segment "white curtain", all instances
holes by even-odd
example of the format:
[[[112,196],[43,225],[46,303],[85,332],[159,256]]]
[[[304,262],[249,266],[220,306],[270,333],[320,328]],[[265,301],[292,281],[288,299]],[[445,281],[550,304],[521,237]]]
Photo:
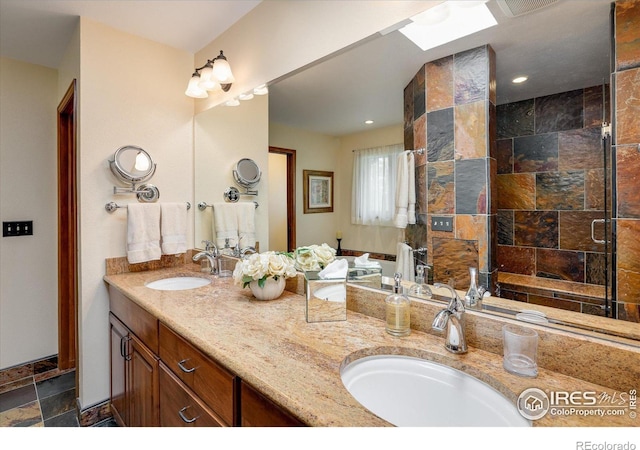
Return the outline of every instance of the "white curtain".
[[[352,188],[351,217],[351,224],[387,226],[392,226],[395,212],[395,199],[397,168],[397,155],[405,150],[403,144],[396,144],[387,146],[366,149],[354,150],[354,158]]]

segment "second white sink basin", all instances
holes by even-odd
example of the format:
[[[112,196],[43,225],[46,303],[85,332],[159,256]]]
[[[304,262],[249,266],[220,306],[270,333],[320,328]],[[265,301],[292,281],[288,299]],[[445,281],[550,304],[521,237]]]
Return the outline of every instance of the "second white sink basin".
[[[146,287],[156,290],[187,290],[205,286],[211,283],[209,279],[198,277],[172,277],[158,280],[144,284]]]
[[[397,426],[531,426],[530,422],[523,417],[512,403],[500,393],[485,383],[461,371],[434,362],[407,356],[384,355],[361,358],[341,368],[342,381],[347,389],[359,403],[378,416]]]

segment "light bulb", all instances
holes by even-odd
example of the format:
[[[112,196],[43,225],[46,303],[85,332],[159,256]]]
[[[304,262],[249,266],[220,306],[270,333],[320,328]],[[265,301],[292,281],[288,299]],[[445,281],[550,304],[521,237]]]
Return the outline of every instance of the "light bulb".
[[[212,65],[208,64],[200,71],[200,82],[198,83],[198,87],[205,90],[211,91],[219,88],[219,84],[216,81],[213,76],[213,70]]]
[[[149,170],[150,166],[150,161],[145,154],[141,153],[143,152],[139,152],[136,156],[135,163],[135,169],[142,172]]]
[[[187,89],[185,92],[186,95],[193,98],[207,98],[208,96],[207,91],[199,87],[200,80],[200,76],[196,73],[194,73],[191,78],[188,85]]]

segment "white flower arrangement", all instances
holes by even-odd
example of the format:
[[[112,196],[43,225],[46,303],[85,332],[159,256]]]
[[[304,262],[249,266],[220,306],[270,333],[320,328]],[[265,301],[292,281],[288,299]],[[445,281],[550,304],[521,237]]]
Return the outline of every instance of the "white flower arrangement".
[[[297,269],[304,271],[319,271],[325,268],[327,265],[335,260],[336,250],[325,243],[318,245],[312,245],[304,247],[298,247],[294,252],[295,265]]]
[[[277,281],[280,277],[289,278],[296,276],[297,273],[294,260],[289,254],[270,251],[251,254],[248,258],[238,261],[233,274],[234,282],[244,288],[248,286],[253,281],[258,281],[259,287],[264,287],[266,280],[270,277]]]

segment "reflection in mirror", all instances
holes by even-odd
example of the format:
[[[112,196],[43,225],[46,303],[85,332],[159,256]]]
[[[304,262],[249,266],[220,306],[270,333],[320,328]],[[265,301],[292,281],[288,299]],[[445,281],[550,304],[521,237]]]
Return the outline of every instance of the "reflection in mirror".
[[[247,158],[243,158],[239,160],[233,173],[235,181],[241,186],[247,188],[251,188],[258,184],[261,178],[261,172],[259,166],[251,159]]]
[[[260,95],[246,101],[242,101],[239,106],[233,107],[220,105],[197,114],[194,121],[194,142],[195,148],[194,159],[195,199],[197,204],[202,203],[210,206],[195,210],[194,217],[195,224],[194,241],[198,246],[204,240],[214,241],[214,208],[216,202],[225,202],[224,194],[235,182],[233,171],[240,170],[248,180],[260,179],[260,167],[267,168],[268,154],[268,95]],[[249,197],[239,196],[238,202],[258,202],[261,206],[255,210],[255,227],[256,239],[262,251],[269,249],[268,205],[267,196],[268,190],[264,189],[256,195]],[[246,167],[253,169],[247,173],[243,173]],[[238,169],[240,156],[243,162]]]
[[[601,120],[590,123],[596,131],[603,120],[608,121],[609,39],[609,2],[600,0],[587,3],[565,2],[519,17],[509,17],[491,0],[487,4],[498,20],[498,26],[423,53],[395,32],[375,37],[302,72],[297,73],[270,86],[270,145],[297,149],[300,161],[305,159],[304,146],[289,145],[286,137],[304,129],[306,142],[311,142],[310,133],[339,140],[333,165],[321,169],[336,171],[336,178],[342,182],[337,202],[341,209],[330,226],[341,231],[343,247],[357,255],[361,252],[394,253],[393,247],[398,240],[407,239],[414,248],[425,246],[429,249],[428,262],[433,264],[433,239],[436,235],[449,243],[453,235],[430,232],[425,225],[397,235],[391,234],[380,240],[381,227],[355,227],[349,223],[350,159],[352,149],[401,142],[416,144],[416,133],[425,132],[424,123],[413,122],[413,114],[421,107],[435,112],[445,107],[422,104],[438,99],[433,96],[410,98],[402,95],[404,89],[428,62],[440,60],[486,44],[496,52],[497,107],[509,113],[509,106],[525,101],[547,100],[549,96],[581,90],[581,96],[602,92],[599,105],[579,112],[585,125],[585,113]],[[553,319],[554,314],[578,328],[601,329],[609,333],[638,338],[637,324],[612,321],[601,316],[613,314],[611,306],[604,303],[604,293],[595,299],[583,294],[591,289],[605,293],[606,275],[595,277],[594,273],[606,272],[612,249],[594,251],[584,240],[565,250],[557,246],[536,248],[522,239],[522,231],[530,225],[522,219],[541,215],[534,205],[531,209],[521,211],[506,207],[501,215],[519,216],[519,220],[511,221],[511,245],[504,240],[501,245],[532,253],[534,265],[526,279],[535,283],[524,292],[512,291],[511,299],[499,299],[501,310],[542,309]],[[440,180],[438,171],[428,172],[428,159],[416,178],[427,193],[420,207],[423,221],[441,205],[437,196],[431,196],[431,189],[440,187],[447,192],[455,184],[454,171]],[[575,270],[583,273],[569,283],[559,275],[535,268],[536,253],[577,257]],[[554,214],[559,224],[569,231],[584,216],[603,210],[604,206],[581,209],[574,217],[561,207]],[[371,136],[383,129],[391,129],[394,136],[385,142],[370,140],[359,146],[363,135]],[[581,171],[584,177],[606,171],[602,168],[571,168],[555,170],[560,180],[564,171]],[[506,222],[492,222],[493,253]],[[466,240],[478,242],[485,235],[467,228],[460,231]],[[511,147],[507,160],[513,174],[526,174],[513,169],[519,154]],[[581,130],[582,126],[571,129],[559,139],[592,134]],[[516,85],[510,80],[523,73],[529,76],[528,82]],[[549,264],[559,270],[566,261],[550,258]],[[442,277],[450,268],[441,264],[434,275]],[[443,74],[424,72],[425,76],[418,83]],[[545,171],[535,170],[525,175],[534,179]],[[464,292],[468,285],[461,279],[455,287]],[[364,119],[373,119],[375,128],[365,128]],[[541,230],[527,230],[528,236],[541,236]],[[576,287],[578,293],[557,288],[564,282],[563,287]],[[441,87],[454,81],[446,77],[440,80]],[[546,288],[546,295],[536,295],[541,286]],[[574,301],[581,291],[586,301]],[[455,217],[455,209],[442,214]],[[515,140],[514,136],[501,135],[502,139]],[[410,114],[411,121],[403,120],[403,114]],[[603,266],[587,266],[589,260]],[[461,271],[468,279],[468,266]],[[601,205],[609,200],[602,194]],[[456,255],[444,253],[451,261]],[[510,256],[505,262],[518,262]],[[378,64],[384,54],[385,65]]]

